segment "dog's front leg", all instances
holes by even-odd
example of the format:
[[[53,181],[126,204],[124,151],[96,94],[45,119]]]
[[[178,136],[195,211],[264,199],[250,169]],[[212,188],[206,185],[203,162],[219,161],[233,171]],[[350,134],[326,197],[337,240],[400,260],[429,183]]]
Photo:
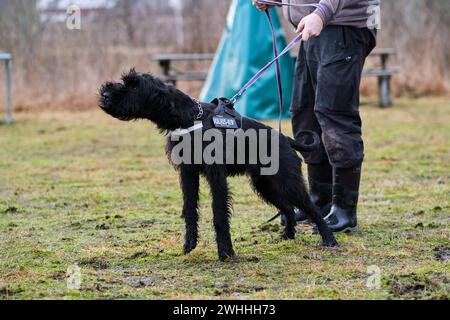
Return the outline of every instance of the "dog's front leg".
[[[188,167],[181,167],[180,171],[181,183],[183,194],[184,199],[183,216],[185,220],[186,226],[186,231],[184,249],[184,253],[188,254],[194,250],[197,246],[198,238],[198,213],[199,191],[199,173]]]
[[[216,233],[216,240],[217,242],[219,259],[223,261],[234,256],[235,255],[231,239],[230,228],[230,224],[229,220],[231,215],[232,200],[229,191],[224,168],[218,168],[211,170],[206,176],[211,188],[212,198],[213,219]]]

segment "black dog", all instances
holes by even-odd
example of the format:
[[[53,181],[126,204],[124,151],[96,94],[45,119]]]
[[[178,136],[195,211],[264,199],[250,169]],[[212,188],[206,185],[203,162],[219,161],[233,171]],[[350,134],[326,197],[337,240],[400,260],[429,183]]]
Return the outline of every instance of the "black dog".
[[[307,149],[307,147],[279,134],[279,171],[273,175],[262,175],[260,170],[263,166],[259,161],[255,164],[192,164],[179,164],[174,167],[179,170],[184,198],[183,216],[186,223],[186,234],[184,250],[186,255],[196,248],[198,239],[198,222],[199,176],[203,175],[211,186],[212,198],[213,219],[216,232],[219,258],[223,260],[235,256],[231,238],[229,221],[232,210],[232,201],[227,182],[227,176],[248,175],[255,190],[267,203],[273,205],[286,215],[287,224],[282,236],[285,239],[295,239],[295,217],[294,208],[298,208],[309,215],[311,219],[318,227],[325,246],[336,246],[337,242],[316,208],[312,203],[305,186],[301,171],[301,160],[294,149]],[[175,88],[148,74],[142,74],[133,70],[123,76],[120,83],[107,83],[101,88],[99,106],[108,114],[123,121],[146,119],[155,123],[162,133],[168,133],[175,130],[193,127],[195,121],[201,120],[205,122],[213,116],[218,108],[217,104],[199,103]],[[243,117],[236,122],[244,131],[250,129],[272,129],[254,120]],[[167,149],[169,155],[178,143],[169,138]],[[269,135],[268,144],[273,143]],[[247,151],[244,158],[249,159]]]

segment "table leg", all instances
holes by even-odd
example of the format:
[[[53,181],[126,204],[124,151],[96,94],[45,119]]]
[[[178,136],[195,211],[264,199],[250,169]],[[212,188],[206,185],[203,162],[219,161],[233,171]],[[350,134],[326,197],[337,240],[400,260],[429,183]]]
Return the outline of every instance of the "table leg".
[[[391,76],[389,75],[384,75],[379,77],[379,83],[380,107],[384,107],[383,108],[387,107],[392,106],[391,89]],[[389,58],[389,54],[382,54],[381,56],[380,54],[381,64],[381,68],[383,71],[387,71],[387,66]]]
[[[169,60],[161,60],[160,62],[160,66],[162,70],[163,75],[168,79],[170,78],[171,65],[171,61]],[[177,83],[175,80],[173,80],[169,82],[172,83],[175,87]]]
[[[13,120],[13,107],[12,88],[13,84],[12,77],[12,60],[7,60],[6,63],[7,86],[7,120],[6,120],[8,124],[11,124]]]
[[[392,106],[391,89],[390,84],[391,80],[391,76],[389,75],[385,75],[387,76],[380,76],[379,79],[379,95],[380,107],[384,108],[387,107]]]

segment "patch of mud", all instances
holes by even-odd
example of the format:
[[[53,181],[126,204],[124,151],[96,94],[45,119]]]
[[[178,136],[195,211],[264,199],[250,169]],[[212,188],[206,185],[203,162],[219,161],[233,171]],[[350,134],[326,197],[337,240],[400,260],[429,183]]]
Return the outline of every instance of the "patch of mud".
[[[433,222],[426,224],[425,225],[422,221],[414,226],[415,229],[422,229],[420,230],[427,229],[437,229],[442,227],[442,225],[438,223],[433,223]]]
[[[126,278],[124,281],[125,284],[133,288],[138,288],[154,286],[156,284],[156,280],[148,277],[133,277],[129,278]]]
[[[262,232],[280,232],[281,228],[280,229],[280,225],[276,224],[265,224],[253,229],[251,233],[254,234]]]
[[[148,257],[150,255],[146,252],[142,251],[143,252],[137,252],[133,254],[133,255],[128,258],[128,260],[135,260]]]
[[[237,256],[234,258],[230,260],[232,261],[229,261],[233,264],[246,263],[259,263],[261,259],[259,257],[255,256]]]
[[[55,273],[51,275],[50,274],[50,278],[55,280],[62,281],[67,279],[67,273],[63,271],[60,271]]]
[[[24,291],[21,289],[15,288],[17,289],[13,289],[5,287],[0,287],[0,299],[9,299],[13,296],[22,292]]]
[[[446,246],[438,246],[434,249],[435,253],[435,256],[437,260],[445,262],[449,262],[450,260],[450,247]]]
[[[435,297],[431,297],[430,294],[435,291],[439,289],[440,285],[443,281],[443,279],[432,278],[426,275],[408,274],[406,275],[394,276],[387,281],[387,285],[389,286],[389,291],[393,296],[397,298],[408,299],[416,299],[437,298]]]
[[[79,222],[75,222],[70,224],[66,227],[69,229],[76,230],[80,230],[82,228],[82,224]]]
[[[10,206],[12,207],[9,207],[2,212],[6,214],[18,213],[19,211],[20,210],[16,207],[14,206]]]
[[[20,214],[27,213],[26,208],[15,206],[9,206],[4,209],[0,209],[0,215],[2,214],[7,215],[12,214],[10,215],[16,214]]]
[[[90,267],[95,269],[96,270],[104,270],[109,268],[109,263],[105,258],[99,257],[91,257],[93,258],[88,258],[82,259],[79,263],[80,266]]]
[[[420,216],[425,214],[425,211],[423,210],[419,210],[417,211],[408,211],[404,213],[405,218],[410,219],[414,218],[412,217]]]
[[[144,228],[148,228],[156,224],[156,220],[139,220],[141,221],[125,222],[122,224],[116,226],[117,229],[121,229],[136,228],[140,229]]]
[[[98,230],[109,230],[110,228],[110,226],[106,224],[103,223],[103,224],[96,225],[95,229]]]
[[[214,296],[232,295],[236,297],[239,297],[246,294],[252,294],[258,292],[263,291],[267,288],[265,288],[261,286],[243,285],[244,284],[230,285],[225,283],[225,284],[218,285],[214,291]]]

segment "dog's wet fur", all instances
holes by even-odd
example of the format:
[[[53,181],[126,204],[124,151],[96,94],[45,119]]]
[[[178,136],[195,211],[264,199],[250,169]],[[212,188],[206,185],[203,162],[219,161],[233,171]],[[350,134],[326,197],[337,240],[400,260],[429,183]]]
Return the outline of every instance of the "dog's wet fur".
[[[318,210],[311,201],[304,182],[301,169],[301,160],[292,146],[292,140],[280,134],[279,141],[280,166],[277,174],[270,176],[261,175],[262,164],[250,165],[226,165],[188,164],[174,165],[179,172],[184,201],[183,214],[186,225],[186,232],[184,248],[184,253],[188,254],[196,248],[198,240],[198,231],[199,181],[200,175],[205,177],[211,188],[213,217],[218,249],[219,259],[224,260],[231,258],[235,255],[230,234],[230,219],[232,211],[232,198],[227,181],[228,176],[248,175],[256,193],[266,202],[272,205],[285,214],[287,223],[282,235],[282,239],[294,239],[296,234],[294,208],[298,208],[308,214],[312,222],[316,224],[322,237],[324,246],[336,246],[337,242]],[[108,82],[100,88],[99,106],[112,117],[125,121],[144,119],[151,120],[164,134],[181,128],[191,128],[199,112],[197,103],[190,97],[174,87],[166,84],[152,75],[141,73],[132,70],[122,77],[122,81],[117,83]],[[272,129],[259,122],[244,117],[242,123],[242,129]],[[211,114],[216,106],[215,104],[202,103],[205,119]],[[168,138],[167,151],[169,156],[177,143]]]

